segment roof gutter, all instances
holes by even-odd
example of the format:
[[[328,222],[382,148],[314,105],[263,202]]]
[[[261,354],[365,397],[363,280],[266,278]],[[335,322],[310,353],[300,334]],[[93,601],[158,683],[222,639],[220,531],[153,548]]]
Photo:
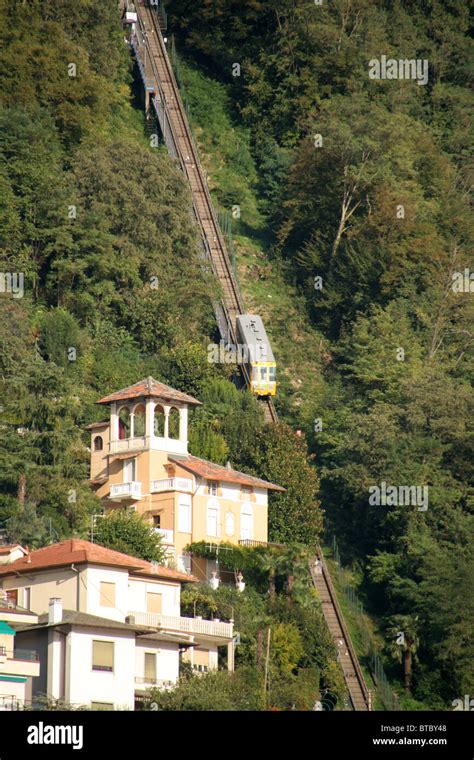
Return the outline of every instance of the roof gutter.
[[[71,570],[76,573],[77,578],[76,585],[76,609],[79,613],[80,609],[80,572],[75,566],[73,562],[71,565]]]

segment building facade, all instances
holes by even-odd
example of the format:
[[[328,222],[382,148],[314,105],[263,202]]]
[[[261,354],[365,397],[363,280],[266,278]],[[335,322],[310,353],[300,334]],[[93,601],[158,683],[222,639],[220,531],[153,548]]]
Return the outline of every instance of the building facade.
[[[24,555],[20,559],[0,565],[0,585],[4,598],[27,605],[39,620],[15,625],[19,647],[37,651],[41,667],[32,680],[32,699],[42,694],[74,704],[100,709],[133,709],[150,687],[170,688],[178,681],[180,658],[184,656],[198,670],[217,667],[218,647],[226,647],[228,668],[233,669],[233,621],[212,621],[180,616],[180,595],[182,583],[195,583],[195,577],[78,539],[70,539]]]
[[[7,711],[19,709],[31,701],[33,686],[33,679],[40,676],[40,667],[39,656],[36,650],[20,646],[16,640],[16,626],[37,624],[38,616],[28,610],[19,607],[14,600],[3,592],[0,596],[0,711]],[[1,555],[5,556],[6,552]]]
[[[138,511],[161,535],[169,556],[179,570],[194,573],[200,579],[208,578],[213,565],[186,555],[185,546],[193,542],[204,541],[215,544],[225,541],[236,544],[243,542],[268,542],[268,492],[285,490],[279,486],[223,466],[193,456],[188,453],[188,411],[201,403],[192,397],[149,378],[103,398],[98,403],[111,407],[109,420],[89,426],[91,434],[91,482],[105,509],[129,508]]]

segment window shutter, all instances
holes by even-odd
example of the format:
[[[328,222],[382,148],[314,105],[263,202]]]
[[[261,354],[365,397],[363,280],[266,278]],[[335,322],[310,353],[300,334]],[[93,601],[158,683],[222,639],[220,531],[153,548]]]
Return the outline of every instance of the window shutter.
[[[144,660],[145,670],[145,674],[144,672],[146,682],[155,682],[156,678],[156,655],[153,653],[145,653]]]
[[[156,613],[161,614],[162,610],[162,594],[158,593],[151,592],[147,592],[147,612],[152,613]]]
[[[97,641],[93,640],[93,660],[92,665],[93,669],[111,671],[113,670],[114,660],[114,642]]]
[[[106,582],[100,581],[100,606],[107,607],[115,607],[115,583]]]

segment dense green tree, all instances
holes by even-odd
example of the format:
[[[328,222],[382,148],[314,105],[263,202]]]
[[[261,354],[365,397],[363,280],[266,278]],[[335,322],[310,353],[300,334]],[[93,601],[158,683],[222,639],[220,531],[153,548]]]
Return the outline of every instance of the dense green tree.
[[[161,544],[161,536],[137,513],[118,509],[111,510],[103,516],[96,519],[94,531],[94,542],[111,549],[150,561],[155,561],[163,565],[166,553]]]

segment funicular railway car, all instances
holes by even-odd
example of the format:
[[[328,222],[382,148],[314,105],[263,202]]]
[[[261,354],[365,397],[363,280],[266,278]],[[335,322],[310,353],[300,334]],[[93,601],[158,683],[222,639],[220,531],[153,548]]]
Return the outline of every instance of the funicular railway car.
[[[236,320],[238,335],[244,349],[244,362],[247,368],[250,379],[250,391],[257,396],[276,396],[276,363],[261,317],[257,315],[238,315]]]

